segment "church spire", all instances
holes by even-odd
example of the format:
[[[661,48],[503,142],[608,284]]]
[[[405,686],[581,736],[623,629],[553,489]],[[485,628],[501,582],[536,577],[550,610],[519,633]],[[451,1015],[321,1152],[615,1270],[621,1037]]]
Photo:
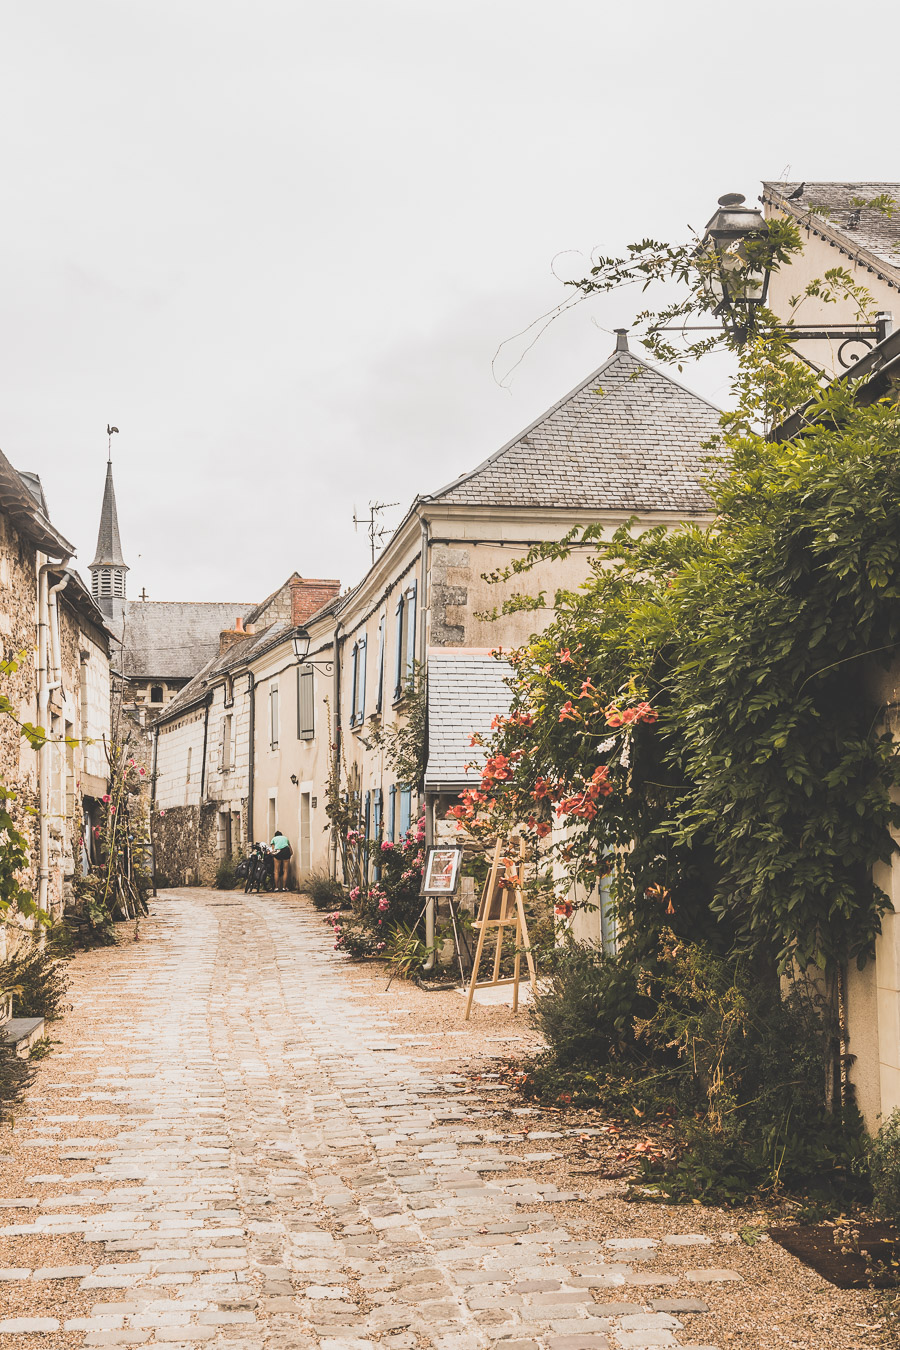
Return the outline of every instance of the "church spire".
[[[111,459],[107,464],[107,470],[95,559],[90,566],[92,577],[92,592],[95,600],[100,601],[125,598],[125,575],[128,569],[122,555]],[[101,604],[101,608],[112,610],[112,604],[108,606]]]

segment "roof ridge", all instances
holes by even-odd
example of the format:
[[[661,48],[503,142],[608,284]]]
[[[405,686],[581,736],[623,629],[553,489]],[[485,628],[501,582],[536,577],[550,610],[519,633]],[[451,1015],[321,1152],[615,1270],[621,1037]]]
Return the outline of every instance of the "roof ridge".
[[[420,498],[426,502],[435,501],[463,485],[482,472],[513,448],[580,394],[589,385],[618,363],[634,363],[671,384],[720,415],[723,411],[703,396],[627,348],[614,350],[604,363],[535,419],[525,428],[467,473],[461,475],[437,491]]]

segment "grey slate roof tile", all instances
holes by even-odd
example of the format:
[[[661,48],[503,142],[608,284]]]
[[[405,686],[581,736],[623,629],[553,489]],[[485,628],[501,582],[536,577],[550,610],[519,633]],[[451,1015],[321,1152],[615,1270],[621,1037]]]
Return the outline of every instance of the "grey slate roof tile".
[[[491,721],[509,710],[512,694],[505,681],[512,674],[509,665],[486,652],[454,649],[432,650],[428,654],[427,672],[428,694],[428,758],[425,776],[425,789],[478,786],[478,770],[466,771],[466,766],[484,758],[484,752],[469,743],[474,732],[490,737]]]
[[[801,225],[808,223],[813,228],[822,223],[827,231],[838,236],[844,247],[853,255],[869,255],[883,265],[885,278],[895,285],[900,284],[900,182],[819,182],[793,183],[763,182],[763,200],[794,216]],[[875,208],[853,206],[854,199],[868,201],[885,195],[893,201],[895,208],[891,216]],[[798,199],[790,200],[791,194],[799,188],[804,189]]]
[[[719,430],[719,409],[627,350],[617,350],[604,365],[521,434],[475,469],[427,498],[451,504],[592,509],[634,512],[670,511],[701,513],[710,510],[710,502],[701,485],[710,452],[701,446]]]
[[[125,600],[122,606],[122,623],[113,625],[124,645],[121,660],[122,674],[135,678],[190,678],[218,652],[220,632],[234,628],[236,618],[243,615],[248,607],[246,602],[197,602]]]

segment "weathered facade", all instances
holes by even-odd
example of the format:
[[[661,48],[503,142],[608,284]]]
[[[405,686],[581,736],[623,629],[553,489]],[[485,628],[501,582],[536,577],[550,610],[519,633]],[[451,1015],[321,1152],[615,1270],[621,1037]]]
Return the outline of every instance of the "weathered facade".
[[[74,549],[51,525],[40,480],[33,474],[21,474],[0,454],[0,632],[4,660],[17,666],[3,677],[3,691],[10,700],[12,716],[0,716],[0,776],[17,795],[10,808],[18,827],[29,841],[30,867],[24,880],[43,909],[58,917],[71,896],[73,880],[85,865],[92,811],[108,785],[104,743],[110,728],[109,634],[101,614],[78,575],[66,567]],[[20,734],[19,722],[43,728],[49,739],[37,750]]]
[[[295,654],[293,638],[306,631],[303,624],[339,591],[338,581],[303,578],[295,572],[279,589],[220,634],[219,651],[162,713],[154,728],[155,837],[158,868],[168,881],[211,881],[223,859],[241,854],[254,839],[271,839],[277,824],[287,833],[295,849],[293,872],[309,870],[310,813],[319,807],[311,805],[307,779],[298,776],[307,735],[303,719],[314,716],[309,701],[320,696],[310,685],[316,674]]]

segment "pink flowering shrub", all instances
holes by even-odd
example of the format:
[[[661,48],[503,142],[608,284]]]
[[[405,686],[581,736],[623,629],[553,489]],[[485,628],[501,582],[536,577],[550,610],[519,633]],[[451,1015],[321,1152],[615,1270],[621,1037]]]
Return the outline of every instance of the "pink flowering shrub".
[[[419,894],[423,867],[425,830],[424,810],[397,843],[389,840],[374,841],[367,846],[370,881],[368,886],[355,887],[350,893],[354,920],[373,937],[372,953],[357,950],[354,954],[373,954],[379,942],[383,948],[390,931],[398,925],[410,926],[418,917],[423,902]],[[358,949],[360,945],[358,930],[353,926],[354,937],[345,935],[338,950],[349,950],[348,942]]]

